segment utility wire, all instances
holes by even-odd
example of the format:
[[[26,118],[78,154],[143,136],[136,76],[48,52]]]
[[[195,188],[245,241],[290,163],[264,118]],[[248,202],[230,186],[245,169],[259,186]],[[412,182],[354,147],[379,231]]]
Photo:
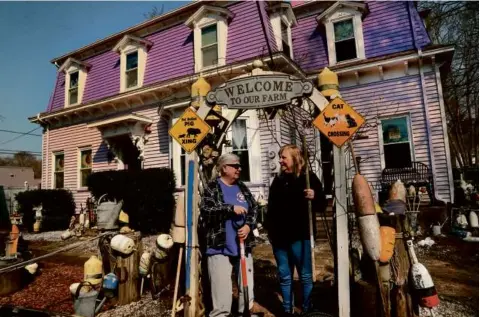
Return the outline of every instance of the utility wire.
[[[274,62],[273,57],[272,50],[270,46],[270,42],[269,42],[266,30],[266,27],[264,22],[263,17],[260,6],[260,1],[256,1],[257,8],[260,19],[261,25],[262,25],[262,29],[267,46],[269,53],[272,69],[274,66]]]
[[[0,132],[4,132],[16,134],[22,134],[34,136],[43,136],[39,134],[20,132],[9,130],[0,129]]]
[[[13,138],[12,139],[1,142],[0,141],[0,145],[6,144],[14,141],[31,133],[41,128],[41,126],[40,126],[36,128],[24,133]]]

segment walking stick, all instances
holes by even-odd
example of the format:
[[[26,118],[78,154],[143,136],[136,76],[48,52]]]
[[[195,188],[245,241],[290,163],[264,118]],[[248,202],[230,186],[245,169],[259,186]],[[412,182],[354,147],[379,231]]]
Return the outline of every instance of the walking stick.
[[[249,296],[248,282],[247,271],[246,255],[245,250],[245,246],[244,239],[239,238],[240,250],[240,254],[241,258],[240,259],[242,284],[244,301],[244,307],[243,316],[246,317],[250,317]]]
[[[177,267],[177,268],[175,284],[173,301],[171,317],[175,317],[177,308],[177,296],[179,284],[181,268],[182,259],[183,251],[183,246],[180,247],[178,262]]]
[[[314,283],[316,281],[315,264],[315,252],[314,254],[315,242],[313,228],[312,202],[309,198],[307,201],[308,206],[309,226],[310,235],[311,251],[312,278]],[[310,189],[310,181],[309,172],[310,172],[306,142],[305,133],[302,137],[302,144],[304,156],[305,163],[306,169],[305,167],[306,179],[306,189]]]

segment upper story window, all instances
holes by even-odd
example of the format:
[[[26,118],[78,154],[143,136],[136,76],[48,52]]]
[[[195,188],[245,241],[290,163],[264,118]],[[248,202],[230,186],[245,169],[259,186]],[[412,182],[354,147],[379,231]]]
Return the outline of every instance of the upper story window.
[[[202,66],[206,67],[214,65],[218,63],[218,45],[217,28],[217,24],[212,25],[208,26],[201,29],[201,39],[202,45],[201,49],[202,57]]]
[[[268,8],[270,16],[270,21],[274,34],[276,44],[278,50],[284,52],[288,57],[293,58],[293,50],[292,33],[291,28],[297,24],[296,19],[290,4],[288,3],[280,2],[272,5]]]
[[[138,51],[133,52],[126,55],[126,89],[131,88],[139,86],[138,85]]]
[[[204,5],[193,14],[185,23],[189,27],[193,30],[194,40],[194,49],[195,71],[198,72],[226,64],[226,58],[228,31],[228,22],[234,15],[226,8]]]
[[[68,96],[69,100],[69,105],[76,104],[78,103],[78,97],[79,71],[75,71],[75,72],[69,74],[70,77],[69,90]]]
[[[90,65],[72,58],[68,58],[59,69],[59,72],[63,72],[66,74],[65,79],[65,107],[77,105],[82,103],[83,94],[85,87],[86,79],[89,68],[90,70]]]
[[[125,35],[112,50],[116,52],[120,55],[120,93],[128,90],[142,87],[145,73],[148,49],[154,44],[151,41],[130,35]]]
[[[363,35],[362,16],[368,11],[365,3],[349,2],[336,2],[317,17],[317,21],[324,24],[326,34],[328,51],[329,65],[332,66],[342,62],[358,59],[365,59],[365,48]]]

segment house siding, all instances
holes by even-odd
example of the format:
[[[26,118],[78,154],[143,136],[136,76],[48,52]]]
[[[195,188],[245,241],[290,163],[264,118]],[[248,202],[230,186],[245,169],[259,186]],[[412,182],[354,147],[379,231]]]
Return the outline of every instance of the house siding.
[[[298,25],[292,28],[292,33],[293,47],[295,60],[301,68],[310,70],[311,69],[321,69],[326,66],[328,66],[328,51],[325,38],[325,29],[316,22],[316,15],[300,19],[297,19]]]
[[[354,141],[356,155],[362,157],[361,169],[364,176],[371,182],[376,183],[380,181],[382,168],[380,143],[376,121],[377,114],[380,118],[398,115],[409,114],[412,134],[414,157],[414,161],[423,163],[431,168],[427,136],[425,132],[427,128],[419,74],[406,77],[370,84],[341,89],[342,97],[357,111],[365,116],[367,122],[374,126],[364,132],[369,139]],[[450,201],[448,182],[448,177],[442,126],[439,120],[440,109],[434,74],[428,74],[427,99],[429,113],[432,127],[432,141],[438,147],[434,151],[436,190],[441,198]],[[350,178],[354,176],[351,172]]]

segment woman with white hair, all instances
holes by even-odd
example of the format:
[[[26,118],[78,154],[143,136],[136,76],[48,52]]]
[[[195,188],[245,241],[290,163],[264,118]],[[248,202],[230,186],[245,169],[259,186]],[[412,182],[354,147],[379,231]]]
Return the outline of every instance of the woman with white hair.
[[[206,252],[208,269],[211,287],[211,295],[213,308],[209,317],[226,316],[231,315],[232,297],[232,285],[231,274],[234,267],[240,284],[241,279],[239,265],[240,260],[239,239],[243,239],[246,247],[247,263],[247,276],[249,287],[249,310],[253,308],[253,262],[251,250],[254,245],[253,231],[256,225],[257,209],[257,204],[251,193],[244,183],[239,180],[241,169],[239,158],[235,154],[227,153],[219,157],[216,166],[218,177],[209,183],[204,190],[200,210],[201,223],[206,234]],[[239,286],[239,314],[243,313],[244,308],[243,297],[243,290]]]

